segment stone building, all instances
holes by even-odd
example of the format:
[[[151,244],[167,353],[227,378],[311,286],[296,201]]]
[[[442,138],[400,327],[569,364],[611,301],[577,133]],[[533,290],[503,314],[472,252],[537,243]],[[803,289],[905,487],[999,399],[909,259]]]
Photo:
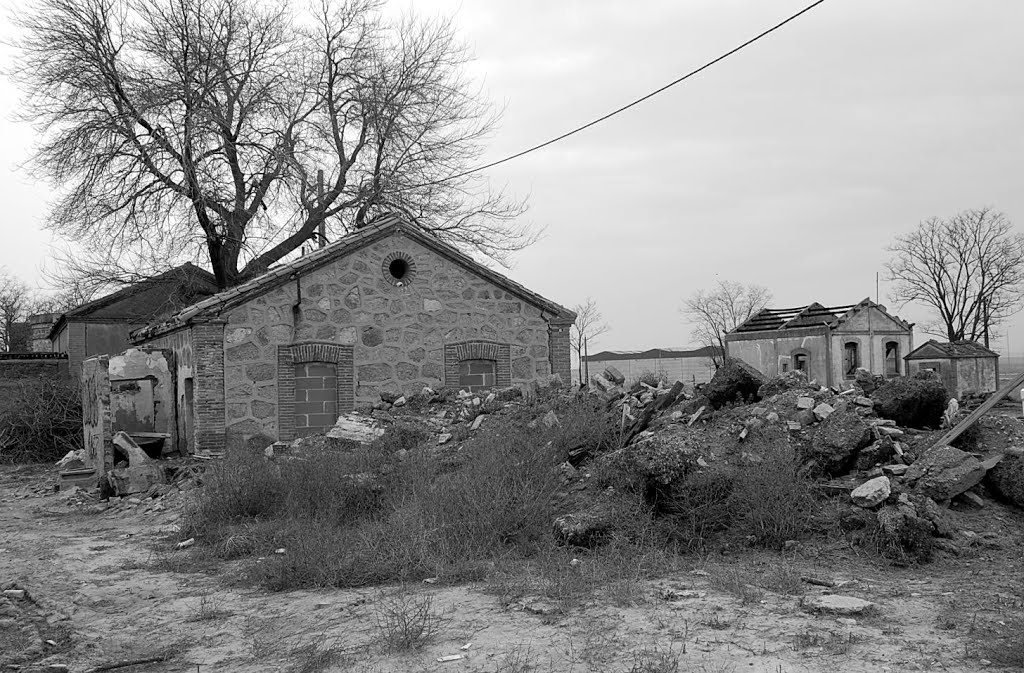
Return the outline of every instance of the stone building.
[[[889,377],[903,375],[902,357],[913,349],[913,325],[887,312],[885,307],[865,298],[858,304],[828,307],[815,303],[802,307],[783,309],[764,309],[728,333],[725,338],[727,354],[745,361],[767,376],[775,376],[790,370],[804,370],[809,378],[823,385],[834,386],[845,380],[853,380],[858,368]]]
[[[557,373],[568,382],[570,367],[569,330],[576,314],[495,272],[415,226],[391,216],[243,284],[203,300],[133,334],[135,344],[171,350],[175,357],[179,433],[191,450],[212,451],[288,440],[332,426],[339,413],[377,403],[382,393],[412,394],[426,386],[477,389],[542,379]]]
[[[123,288],[112,293],[69,310],[58,317],[49,331],[48,337],[52,352],[67,353],[70,371],[77,376],[81,371],[81,364],[88,356],[120,353],[131,346],[129,338],[131,331],[144,327],[161,316],[166,316],[205,297],[213,295],[218,289],[212,274],[187,262],[158,276]]]
[[[930,370],[938,374],[948,392],[958,398],[967,393],[993,393],[999,388],[999,354],[973,341],[941,342],[929,340],[905,356],[908,374],[914,374],[920,371]]]

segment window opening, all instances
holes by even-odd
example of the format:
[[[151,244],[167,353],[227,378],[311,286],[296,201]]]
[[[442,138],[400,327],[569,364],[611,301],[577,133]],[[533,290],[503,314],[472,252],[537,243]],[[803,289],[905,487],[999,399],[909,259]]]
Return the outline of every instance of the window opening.
[[[885,372],[887,376],[897,376],[900,374],[899,355],[899,343],[894,341],[885,342]]]
[[[844,346],[844,370],[846,378],[854,378],[856,374],[856,370],[860,366],[859,353],[859,344],[856,342],[847,342]]]

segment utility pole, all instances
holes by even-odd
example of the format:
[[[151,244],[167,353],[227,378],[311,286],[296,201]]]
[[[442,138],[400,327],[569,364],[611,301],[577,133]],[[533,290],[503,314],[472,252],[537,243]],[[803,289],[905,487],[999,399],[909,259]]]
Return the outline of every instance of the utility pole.
[[[324,177],[323,170],[319,168],[317,175],[317,188],[318,208],[320,211],[320,221],[318,227],[318,233],[319,247],[322,248],[326,245],[325,220],[323,213],[324,195]]]

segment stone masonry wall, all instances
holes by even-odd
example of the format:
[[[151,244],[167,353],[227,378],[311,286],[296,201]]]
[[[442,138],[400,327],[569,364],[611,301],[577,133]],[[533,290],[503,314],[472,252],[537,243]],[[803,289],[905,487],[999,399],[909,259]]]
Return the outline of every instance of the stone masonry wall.
[[[445,344],[478,340],[509,344],[510,378],[513,383],[550,375],[549,344],[556,341],[539,309],[417,243],[400,232],[299,277],[224,313],[224,367],[229,449],[257,436],[281,438],[278,422],[278,347],[305,341],[349,345],[353,347],[355,402],[357,408],[378,401],[380,391],[402,394],[416,393],[425,386],[440,387],[445,383]],[[389,274],[396,258],[403,260],[405,274],[400,281]],[[566,329],[563,373],[568,381],[568,342]]]

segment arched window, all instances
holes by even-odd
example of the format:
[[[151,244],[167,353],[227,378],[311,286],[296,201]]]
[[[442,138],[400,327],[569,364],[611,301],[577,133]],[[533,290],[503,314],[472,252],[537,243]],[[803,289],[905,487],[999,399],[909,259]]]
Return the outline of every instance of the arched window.
[[[860,367],[859,347],[859,343],[854,341],[844,343],[844,376],[849,379],[855,377],[857,368]]]
[[[884,343],[885,351],[885,376],[900,376],[900,349],[898,341],[888,341]]]

